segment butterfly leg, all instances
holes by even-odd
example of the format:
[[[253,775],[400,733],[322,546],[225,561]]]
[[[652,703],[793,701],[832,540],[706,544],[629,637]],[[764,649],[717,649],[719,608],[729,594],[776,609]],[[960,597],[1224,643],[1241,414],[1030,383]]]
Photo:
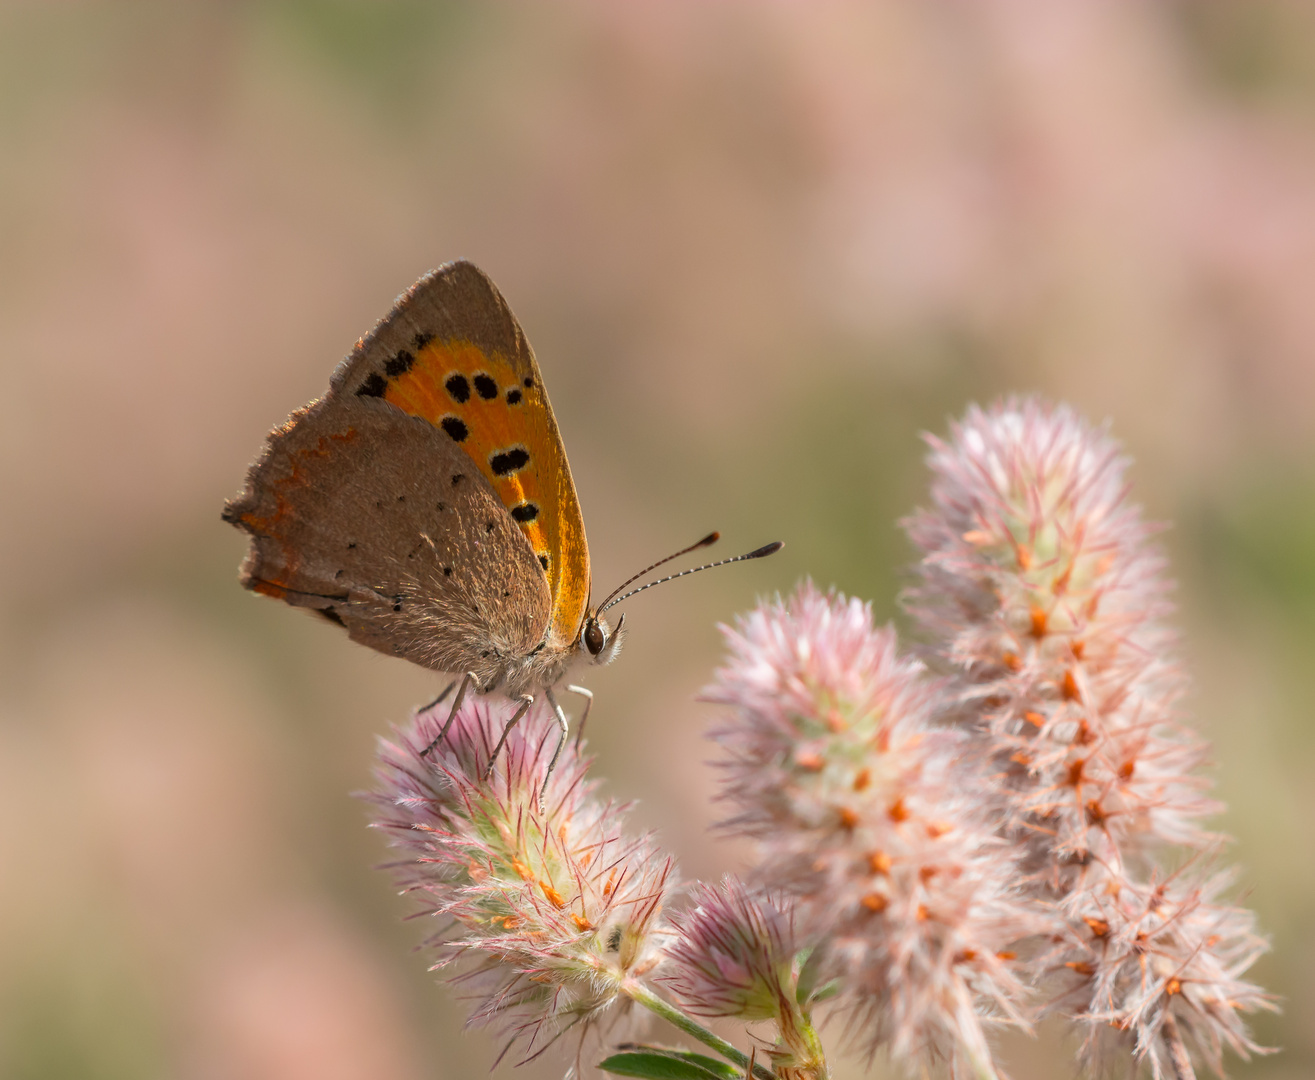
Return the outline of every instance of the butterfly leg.
[[[545,687],[544,691],[561,730],[560,736],[547,770],[539,799],[541,812],[543,808],[543,796],[550,778],[555,768],[563,748],[569,736],[569,725],[566,715],[558,702],[550,687]]]
[[[471,672],[466,672],[461,680],[459,689],[448,717],[438,736],[421,752],[421,757],[428,755],[445,737],[463,703],[469,688],[473,685],[478,685],[478,676]],[[445,690],[438,700],[441,701],[446,695],[448,691]]]
[[[442,702],[451,692],[457,684],[457,680],[453,680],[436,698],[417,711],[422,714],[432,709]]]
[[[584,687],[572,684],[568,684],[565,688],[567,691],[585,699],[582,715],[577,726],[575,737],[575,742],[578,748],[594,698],[593,692]]]
[[[519,706],[514,714],[505,726],[501,736],[492,753],[484,774],[484,780],[487,781],[493,772],[496,761],[511,731],[521,720],[533,703],[534,699],[532,695],[524,694],[517,699]]]

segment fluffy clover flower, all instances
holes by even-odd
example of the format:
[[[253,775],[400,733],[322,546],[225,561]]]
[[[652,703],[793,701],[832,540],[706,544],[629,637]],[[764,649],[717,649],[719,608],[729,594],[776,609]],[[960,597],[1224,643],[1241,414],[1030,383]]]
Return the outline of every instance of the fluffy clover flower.
[[[543,793],[543,813],[537,797],[559,731],[548,709],[536,705],[510,734],[491,774],[487,775],[491,752],[516,706],[506,700],[481,698],[463,705],[444,741],[423,757],[421,753],[437,735],[446,709],[422,713],[378,747],[375,823],[404,857],[389,865],[402,889],[421,900],[421,912],[444,923],[426,942],[439,954],[435,969],[461,961],[454,981],[463,984],[474,1002],[469,1023],[493,1025],[524,1043],[523,1061],[535,1056],[566,1031],[578,1027],[581,1035],[617,1001],[623,982],[654,970],[660,959],[660,939],[669,932],[660,919],[674,867],[646,838],[629,838],[620,831],[625,807],[599,801],[585,776],[587,764],[574,745],[566,748]]]
[[[737,809],[725,827],[760,840],[756,881],[794,894],[800,936],[817,947],[824,976],[839,978],[838,1004],[848,1013],[851,1031],[868,1053],[885,1046],[905,1060],[946,1055],[985,1075],[992,1073],[983,1020],[1021,1021],[1022,991],[1011,946],[1039,926],[1015,894],[1015,863],[981,812],[980,781],[964,733],[932,726],[936,692],[918,663],[898,657],[893,630],[875,628],[867,605],[805,585],[787,602],[765,603],[726,631],[730,658],[704,696],[731,709],[730,718],[712,734],[724,750],[722,796]]]
[[[672,919],[678,936],[669,951],[670,971],[662,979],[694,1015],[733,1017],[749,1022],[769,1020],[776,1022],[780,1038],[769,1053],[777,1076],[791,1080],[820,1080],[827,1075],[823,1051],[809,1016],[806,990],[801,989],[801,968],[806,955],[796,942],[791,911],[783,900],[753,891],[732,877],[717,886],[700,884],[692,891],[697,907]]]
[[[952,707],[995,761],[1001,829],[1022,851],[1032,893],[1058,913],[1057,946],[1044,961],[1064,976],[1058,1004],[1086,1029],[1088,1057],[1094,1057],[1109,1030],[1126,1033],[1136,1056],[1148,1059],[1155,1075],[1190,1076],[1184,1038],[1217,1070],[1222,1042],[1243,1053],[1254,1048],[1237,1014],[1266,1005],[1263,994],[1240,977],[1263,947],[1249,913],[1215,903],[1222,881],[1196,864],[1157,886],[1156,858],[1168,848],[1202,851],[1220,842],[1200,822],[1218,809],[1197,769],[1206,748],[1177,718],[1185,679],[1173,655],[1175,638],[1163,620],[1169,609],[1162,559],[1148,545],[1152,530],[1126,498],[1125,459],[1109,436],[1086,425],[1069,409],[1027,400],[969,412],[948,443],[931,438],[932,505],[905,523],[922,557],[906,606],[932,638],[932,653],[954,677]]]

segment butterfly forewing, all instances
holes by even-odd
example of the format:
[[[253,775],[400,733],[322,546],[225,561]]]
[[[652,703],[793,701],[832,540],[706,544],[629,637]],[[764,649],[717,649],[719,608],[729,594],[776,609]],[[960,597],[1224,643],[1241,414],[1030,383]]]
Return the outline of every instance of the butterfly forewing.
[[[475,465],[527,540],[546,577],[551,603],[547,638],[564,646],[577,637],[589,598],[590,572],[582,517],[564,449],[534,355],[506,302],[488,277],[468,262],[454,262],[424,277],[398,300],[392,311],[355,349],[334,374],[330,395],[381,400],[427,422]]]

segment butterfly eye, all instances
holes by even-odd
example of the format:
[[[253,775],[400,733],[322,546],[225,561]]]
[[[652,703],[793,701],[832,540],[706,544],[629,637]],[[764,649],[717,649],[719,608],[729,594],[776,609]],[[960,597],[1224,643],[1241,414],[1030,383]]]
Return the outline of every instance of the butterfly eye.
[[[584,632],[584,642],[591,655],[597,656],[606,645],[606,636],[596,621],[590,620]]]

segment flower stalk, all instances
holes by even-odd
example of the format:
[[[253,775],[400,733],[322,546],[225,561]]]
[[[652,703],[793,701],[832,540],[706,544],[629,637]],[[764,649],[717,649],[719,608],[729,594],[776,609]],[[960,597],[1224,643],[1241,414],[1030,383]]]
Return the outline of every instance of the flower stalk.
[[[634,1001],[671,1024],[683,1033],[717,1052],[733,1063],[746,1070],[750,1067],[751,1059],[732,1044],[721,1038],[657,994],[641,981],[631,980],[623,985],[623,992]],[[777,1080],[777,1074],[764,1066],[753,1063],[753,1075],[760,1080]]]

